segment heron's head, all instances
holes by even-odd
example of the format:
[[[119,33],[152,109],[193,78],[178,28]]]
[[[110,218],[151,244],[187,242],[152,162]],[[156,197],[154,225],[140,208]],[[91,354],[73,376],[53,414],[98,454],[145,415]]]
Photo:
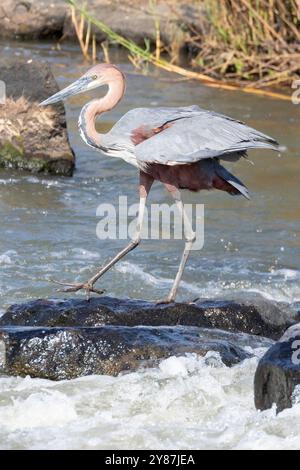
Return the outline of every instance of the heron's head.
[[[97,64],[87,71],[84,75],[74,82],[65,88],[40,103],[40,106],[51,104],[64,100],[71,96],[91,90],[104,85],[109,85],[116,81],[124,80],[124,76],[120,70],[116,66],[112,64]]]

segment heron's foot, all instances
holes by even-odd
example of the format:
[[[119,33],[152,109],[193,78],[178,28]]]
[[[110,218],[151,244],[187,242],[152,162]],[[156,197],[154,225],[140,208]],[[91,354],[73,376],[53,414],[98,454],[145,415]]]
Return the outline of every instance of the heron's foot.
[[[155,302],[156,305],[164,305],[168,304],[175,303],[175,299],[170,297],[166,297],[168,298],[158,300],[156,301]]]
[[[50,280],[54,283],[64,287],[60,289],[58,289],[58,292],[77,292],[83,289],[86,293],[86,297],[88,301],[90,298],[90,293],[95,293],[99,295],[103,294],[106,290],[100,290],[95,288],[93,284],[89,281],[88,281],[84,283],[66,283],[54,280]]]

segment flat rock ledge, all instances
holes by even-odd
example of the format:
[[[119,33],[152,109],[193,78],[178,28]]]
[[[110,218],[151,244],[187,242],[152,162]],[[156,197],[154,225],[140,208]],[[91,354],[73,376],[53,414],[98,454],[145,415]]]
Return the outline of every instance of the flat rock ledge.
[[[0,61],[0,80],[6,84],[6,102],[0,105],[0,167],[28,171],[35,173],[47,173],[68,176],[72,176],[75,165],[75,157],[69,143],[66,126],[65,110],[63,104],[39,108],[38,103],[60,90],[53,76],[48,63],[32,59],[28,60],[20,57],[7,58],[3,57]]]
[[[290,309],[287,305],[269,301],[259,296],[251,296],[241,300],[206,300],[193,303],[176,303],[164,305],[145,301],[121,299],[108,297],[94,297],[89,302],[81,299],[59,300],[49,300],[41,299],[22,304],[12,305],[0,319],[0,326],[15,325],[19,326],[68,327],[82,326],[93,327],[108,325],[136,326],[140,325],[149,326],[194,326],[204,328],[216,328],[231,332],[240,332],[268,338],[278,340],[288,328],[296,322],[296,313]]]
[[[300,322],[288,329],[281,339],[270,348],[260,361],[255,376],[255,404],[258,409],[263,410],[270,409],[275,403],[278,413],[291,406],[296,402],[300,403]]]
[[[0,374],[37,377],[55,380],[69,379],[90,374],[103,374],[116,375],[121,372],[135,370],[142,366],[151,366],[157,364],[160,359],[193,352],[202,356],[210,363],[218,365],[221,361],[227,366],[232,366],[252,356],[252,349],[260,347],[269,348],[295,320],[293,312],[283,305],[273,303],[257,298],[255,305],[252,300],[234,301],[201,301],[192,304],[178,303],[167,305],[157,305],[149,302],[102,297],[93,299],[89,302],[80,299],[64,300],[38,300],[11,306],[0,319]]]

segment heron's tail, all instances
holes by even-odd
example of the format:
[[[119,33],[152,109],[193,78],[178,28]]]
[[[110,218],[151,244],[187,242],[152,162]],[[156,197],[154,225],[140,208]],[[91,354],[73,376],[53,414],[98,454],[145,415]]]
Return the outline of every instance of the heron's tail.
[[[249,193],[247,187],[237,178],[229,172],[226,168],[222,166],[215,160],[215,172],[216,176],[213,181],[214,187],[221,190],[225,191],[232,195],[243,195],[246,199],[250,199]]]

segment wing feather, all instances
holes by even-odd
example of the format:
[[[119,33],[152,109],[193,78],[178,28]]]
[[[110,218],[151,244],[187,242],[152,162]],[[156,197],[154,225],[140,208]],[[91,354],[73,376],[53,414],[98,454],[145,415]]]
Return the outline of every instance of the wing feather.
[[[166,108],[160,117],[166,119],[164,123],[158,120],[159,109],[156,109],[156,118],[152,122],[155,126],[162,125],[167,122],[172,122],[171,126],[137,145],[134,150],[136,158],[141,164],[154,163],[173,165],[190,163],[207,158],[222,158],[223,154],[227,159],[229,154],[244,153],[249,149],[266,148],[277,150],[278,144],[274,139],[244,124],[229,117],[225,116],[193,106],[188,108],[178,108],[176,112],[170,113],[171,108]]]

